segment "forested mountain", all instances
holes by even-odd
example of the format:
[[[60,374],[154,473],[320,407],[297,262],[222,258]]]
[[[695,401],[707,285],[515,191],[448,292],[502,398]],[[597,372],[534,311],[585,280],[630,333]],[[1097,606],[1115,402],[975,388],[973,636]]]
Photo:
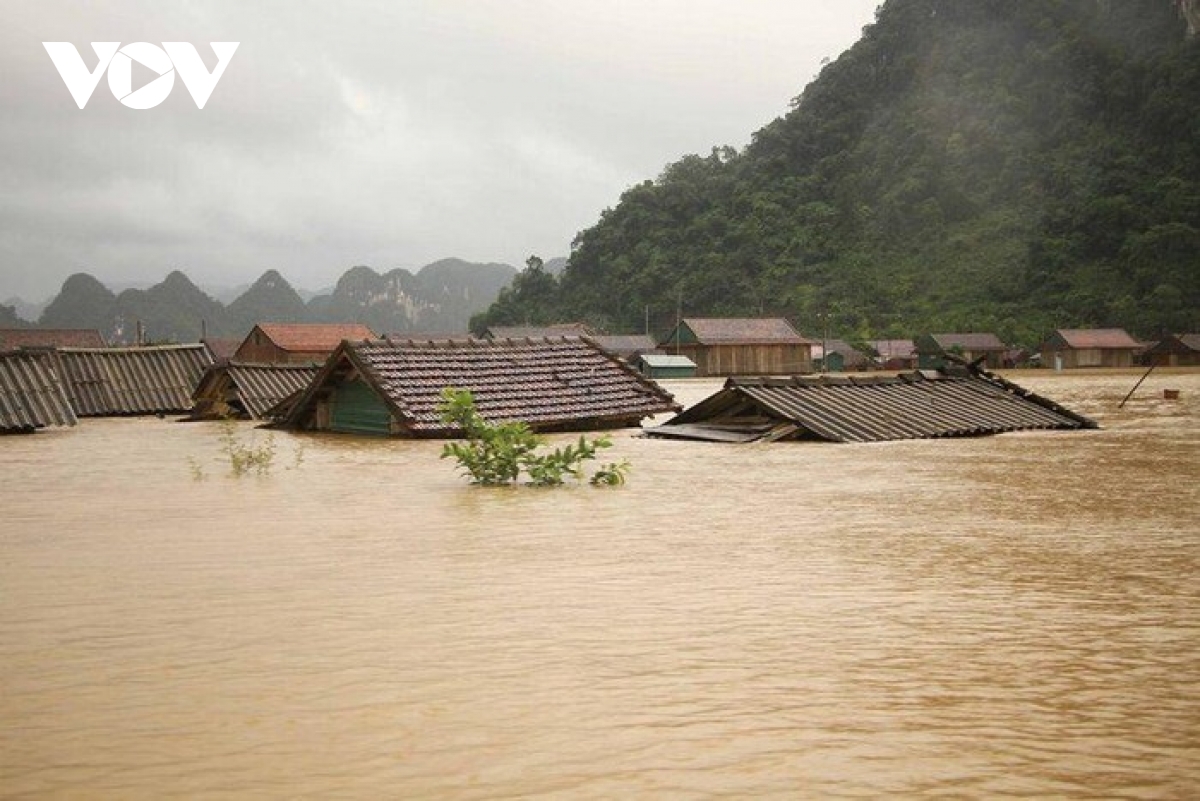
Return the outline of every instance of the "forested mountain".
[[[330,294],[315,296],[308,304],[277,270],[268,270],[227,306],[209,296],[180,271],[171,272],[164,281],[145,290],[128,289],[116,295],[87,272],[70,276],[37,322],[40,327],[98,329],[111,343],[134,343],[140,323],[145,342],[197,341],[205,331],[209,336],[241,338],[258,322],[361,322],[379,334],[396,332],[463,333],[471,316],[488,307],[518,271],[509,265],[472,263],[456,259],[445,259],[423,267],[416,275],[400,268],[381,275],[368,267],[351,267]],[[0,306],[0,327],[27,326],[8,306]]]
[[[540,268],[527,270],[474,325],[583,319],[608,330],[640,330],[647,313],[664,330],[681,307],[686,315],[786,314],[812,332],[826,316],[843,337],[909,336],[928,330],[993,330],[1012,343],[1035,344],[1050,327],[1122,326],[1147,337],[1165,330],[1200,330],[1200,39],[1189,34],[1174,0],[886,0],[859,42],[824,70],[784,115],[757,131],[744,151],[723,147],[670,164],[657,179],[633,186],[593,226],[578,235],[561,279]]]

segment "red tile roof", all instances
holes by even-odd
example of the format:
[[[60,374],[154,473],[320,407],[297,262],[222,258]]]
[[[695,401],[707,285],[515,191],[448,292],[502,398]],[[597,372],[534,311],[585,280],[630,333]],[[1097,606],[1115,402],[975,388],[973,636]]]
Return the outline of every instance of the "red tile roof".
[[[802,337],[785,318],[686,318],[681,322],[689,328],[701,344],[811,344],[811,340]],[[670,336],[664,342],[672,341]]]
[[[374,333],[364,325],[358,324],[292,324],[262,323],[257,326],[280,349],[291,352],[332,352],[344,340],[362,340],[374,338]]]
[[[104,348],[107,344],[99,331],[94,329],[0,329],[0,351],[28,347],[59,347]]]
[[[647,416],[680,408],[668,393],[587,339],[565,337],[539,340],[473,340],[442,342],[347,342],[338,349],[283,421],[286,426],[305,427],[313,412],[318,391],[349,361],[386,400],[400,424],[414,435],[443,436],[455,433],[439,418],[440,392],[447,386],[471,391],[481,416],[492,422],[523,421],[535,429],[581,430],[635,422]]]

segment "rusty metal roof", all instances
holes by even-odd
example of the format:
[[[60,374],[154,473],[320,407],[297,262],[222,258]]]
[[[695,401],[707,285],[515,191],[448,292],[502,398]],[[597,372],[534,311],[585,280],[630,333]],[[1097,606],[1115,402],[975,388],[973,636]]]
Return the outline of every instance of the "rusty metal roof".
[[[474,396],[478,412],[491,422],[522,421],[539,430],[581,430],[633,423],[647,416],[680,409],[669,393],[587,339],[563,337],[534,340],[465,340],[434,342],[395,342],[390,340],[343,343],[300,397],[290,407],[281,423],[290,427],[310,428],[317,396],[349,371],[357,372],[384,398],[401,428],[416,436],[445,436],[457,433],[442,421],[438,411],[443,387],[469,390]]]
[[[194,416],[204,416],[214,402],[228,404],[232,401],[241,407],[250,419],[264,419],[268,411],[285,399],[306,388],[320,370],[319,364],[293,364],[283,363],[255,364],[231,362],[214,364],[205,372],[193,394]]]
[[[923,372],[883,377],[852,378],[814,377],[729,379],[722,390],[647,433],[652,436],[719,441],[802,439],[836,442],[868,442],[905,439],[986,435],[1019,430],[1096,428],[1096,423],[989,373],[960,370],[950,374]]]
[[[208,348],[202,344],[90,349],[63,348],[52,352],[58,374],[66,386],[68,397],[75,412],[79,417],[132,415],[186,412],[192,407],[191,395],[200,378],[213,360]]]
[[[22,432],[50,426],[74,426],[77,421],[64,389],[48,355],[25,352],[0,353],[0,432]]]
[[[37,348],[54,347],[89,347],[101,348],[107,345],[102,334],[97,329],[51,329],[29,328],[27,329],[0,329],[0,351],[10,350],[25,347]]]
[[[1131,336],[1123,329],[1057,329],[1049,340],[1048,344],[1061,344],[1072,349],[1123,349],[1136,350],[1142,347],[1140,343]]]

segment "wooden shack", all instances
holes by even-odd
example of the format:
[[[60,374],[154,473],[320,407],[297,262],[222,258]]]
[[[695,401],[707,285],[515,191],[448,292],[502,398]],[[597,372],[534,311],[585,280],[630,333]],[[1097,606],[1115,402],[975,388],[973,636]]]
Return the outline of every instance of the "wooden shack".
[[[564,337],[535,340],[467,340],[428,342],[380,340],[343,342],[302,393],[289,403],[279,422],[285,428],[413,437],[446,437],[459,433],[440,418],[441,391],[448,387],[472,392],[480,415],[491,422],[522,421],[537,431],[578,431],[638,425],[643,418],[680,408],[666,391],[584,337]]]
[[[726,376],[756,374],[790,374],[808,372],[812,369],[812,341],[801,336],[787,320],[782,318],[685,318],[658,344],[661,350],[669,354],[688,356],[697,366],[697,376]]]
[[[914,341],[920,369],[938,370],[945,366],[947,355],[955,356],[967,362],[975,362],[988,370],[1005,367],[1004,358],[1008,348],[994,333],[943,333],[922,335]]]
[[[304,364],[323,361],[345,340],[362,340],[371,339],[375,336],[369,328],[360,324],[298,324],[260,323],[254,327],[231,357],[231,361],[247,364],[283,363]]]
[[[1148,363],[1158,366],[1175,367],[1188,366],[1200,366],[1200,334],[1177,334],[1165,338],[1156,343],[1145,352],[1145,356]]]
[[[1057,369],[1100,368],[1126,368],[1134,365],[1135,356],[1143,347],[1123,329],[1112,328],[1108,329],[1059,329],[1051,333],[1039,348],[1042,366]]]

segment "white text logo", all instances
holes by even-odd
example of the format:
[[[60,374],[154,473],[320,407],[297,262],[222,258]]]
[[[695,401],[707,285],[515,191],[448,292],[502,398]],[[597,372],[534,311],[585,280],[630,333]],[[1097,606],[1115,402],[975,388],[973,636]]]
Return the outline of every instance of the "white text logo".
[[[95,69],[90,71],[73,44],[66,42],[42,42],[79,108],[83,109],[93,93],[103,73],[107,68],[109,89],[124,106],[136,109],[150,109],[160,104],[171,92],[177,71],[199,109],[203,108],[238,46],[239,42],[211,42],[211,46],[218,59],[216,66],[210,74],[193,45],[186,42],[163,42],[161,47],[145,42],[130,43],[122,47],[120,42],[92,42],[91,46],[99,60]],[[135,61],[158,75],[135,91],[132,87],[132,66]]]

